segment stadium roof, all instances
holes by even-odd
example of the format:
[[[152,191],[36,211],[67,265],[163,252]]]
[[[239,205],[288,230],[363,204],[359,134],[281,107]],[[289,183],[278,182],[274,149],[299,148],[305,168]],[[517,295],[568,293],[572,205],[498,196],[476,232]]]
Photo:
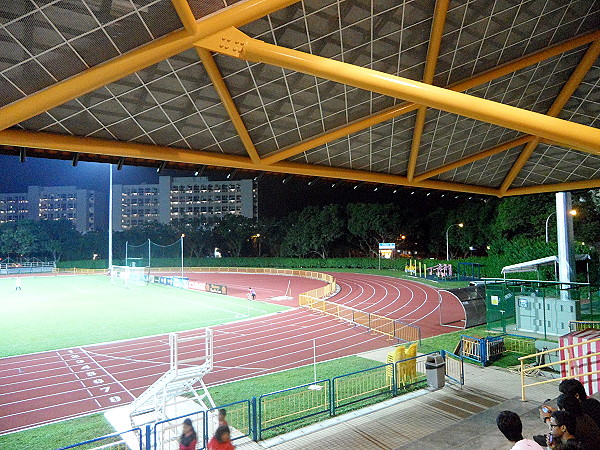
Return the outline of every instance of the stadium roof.
[[[199,167],[210,166],[457,191],[499,196],[600,187],[600,2],[593,0],[475,0],[470,1],[428,0],[247,0],[17,0],[0,2],[0,153],[148,165],[195,170]]]

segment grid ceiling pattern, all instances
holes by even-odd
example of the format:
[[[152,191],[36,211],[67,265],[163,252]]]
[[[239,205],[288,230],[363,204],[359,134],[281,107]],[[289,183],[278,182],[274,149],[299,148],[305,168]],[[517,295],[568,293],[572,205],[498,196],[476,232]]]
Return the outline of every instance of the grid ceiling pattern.
[[[514,186],[530,186],[536,184],[543,184],[554,183],[562,181],[577,181],[598,178],[600,175],[600,156],[585,154],[572,150],[550,145],[540,144],[535,151],[519,175],[515,180]]]
[[[59,0],[51,1],[15,0],[0,2],[0,46],[2,50],[0,58],[0,106],[5,105],[85,70],[114,58],[179,28],[181,24],[169,0],[139,1],[126,0],[112,1],[90,0]]]
[[[244,146],[194,48],[14,125],[21,129],[205,151],[219,154],[247,156]],[[182,24],[170,0],[18,0],[0,3],[0,108],[182,28]],[[436,0],[303,0],[240,27],[248,36],[276,45],[415,80],[423,79]],[[264,157],[401,103],[403,101],[305,74],[216,54],[214,59],[260,157]],[[600,29],[600,2],[593,0],[451,0],[442,36],[433,84],[446,87],[555,44]],[[406,176],[416,117],[414,110],[288,158],[292,162]],[[464,117],[428,108],[417,159],[416,174],[432,170],[519,137],[522,133]],[[466,94],[545,114],[589,48],[587,44],[472,88]],[[600,178],[600,157],[541,143],[514,182],[513,187]],[[498,188],[524,146],[521,146],[439,175],[435,179],[456,183]],[[592,67],[558,117],[598,128],[600,124],[600,60]],[[237,0],[188,0],[193,15],[198,19],[241,2]]]

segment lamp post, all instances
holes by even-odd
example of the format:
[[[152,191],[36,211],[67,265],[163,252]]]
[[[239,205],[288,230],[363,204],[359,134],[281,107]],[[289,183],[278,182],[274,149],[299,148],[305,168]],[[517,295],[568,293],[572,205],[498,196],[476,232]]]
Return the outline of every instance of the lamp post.
[[[548,243],[549,241],[549,220],[552,216],[556,214],[556,210],[547,217],[545,225],[545,242]],[[577,215],[577,211],[574,209],[570,209],[569,214],[573,217]]]
[[[181,271],[182,285],[183,287],[184,268],[184,240],[185,234],[182,233],[181,236]]]
[[[459,224],[454,224],[449,226],[446,231],[446,260],[448,261],[450,260],[449,253],[449,231],[453,226],[457,226],[461,228],[465,227],[463,223],[457,223]]]

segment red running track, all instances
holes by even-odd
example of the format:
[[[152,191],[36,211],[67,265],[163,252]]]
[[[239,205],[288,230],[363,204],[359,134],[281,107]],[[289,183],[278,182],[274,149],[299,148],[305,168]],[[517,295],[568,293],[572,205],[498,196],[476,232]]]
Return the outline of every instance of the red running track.
[[[5,358],[0,359],[0,435],[129,403],[162,375],[169,367],[168,336],[162,335],[129,340]],[[384,337],[374,336],[359,327],[351,327],[331,318],[300,309],[295,309],[258,318],[213,327],[215,368],[205,379],[209,386],[305,365],[312,362],[312,340],[316,338],[318,361],[324,361],[391,345]],[[396,318],[420,326],[424,337],[453,330],[439,325],[439,295],[437,290],[419,283],[387,277],[344,273],[335,273],[341,291],[330,300],[367,311]],[[193,274],[194,278],[228,285],[229,292],[244,297],[249,286],[255,287],[259,299],[282,295],[281,286],[285,289],[290,278],[293,295],[315,287],[315,280],[270,275],[212,274]],[[464,313],[457,298],[442,296],[444,315],[464,320]],[[182,352],[196,352],[198,349],[184,348]]]

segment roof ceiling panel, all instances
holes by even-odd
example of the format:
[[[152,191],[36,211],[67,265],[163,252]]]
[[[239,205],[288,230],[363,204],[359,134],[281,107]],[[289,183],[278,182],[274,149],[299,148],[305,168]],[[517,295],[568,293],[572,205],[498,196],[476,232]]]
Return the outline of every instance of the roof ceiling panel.
[[[524,147],[524,144],[503,152],[444,173],[438,175],[435,179],[452,182],[483,186],[499,187]]]
[[[21,91],[21,97],[31,94],[93,66],[100,64],[178,28],[181,24],[169,0],[158,0],[147,2],[116,1],[102,2],[91,0],[62,0],[51,2],[40,2],[40,7],[15,6],[9,4],[26,2],[3,2],[0,6],[0,40],[3,51],[0,72]],[[14,100],[14,90],[11,95],[1,95],[0,101]]]
[[[526,186],[530,186],[534,184],[551,184],[570,181],[580,181],[600,178],[600,156],[596,155],[586,154],[573,150],[551,145],[540,144],[533,153],[513,183],[513,187]]]
[[[447,25],[444,34],[440,51],[440,60],[435,79],[436,85],[447,85],[535,51],[544,47],[596,29],[600,26],[600,3],[588,0],[575,0],[568,2],[561,0],[529,0],[493,2],[486,0],[475,0],[464,4],[453,6],[448,11]]]
[[[428,109],[421,143],[416,172],[419,173],[428,171],[471,155],[518,137],[520,133],[512,130],[472,119],[433,109]]]
[[[170,0],[60,0],[43,2],[2,2],[0,9],[0,107],[139,47],[182,26]],[[197,54],[193,48],[18,124],[19,128],[194,149],[246,156],[245,150]],[[241,27],[246,34],[270,43],[417,80],[422,80],[436,0],[345,0],[304,0]],[[388,108],[403,101],[285,69],[220,55],[213,56],[260,156],[267,155]],[[434,83],[442,86],[459,81],[566,39],[600,29],[600,2],[589,0],[471,0],[467,2],[450,2]],[[287,159],[312,164],[405,175],[413,137],[416,112],[410,112]],[[521,135],[514,131],[429,108],[419,150],[417,174],[491,148]],[[547,111],[590,45],[585,45],[469,90],[468,94],[542,113]],[[597,178],[598,157],[541,144],[513,185]],[[440,180],[498,188],[522,146],[437,176]],[[600,67],[597,61],[560,114],[562,118],[598,127],[600,123]],[[189,0],[196,18],[217,12],[237,0]]]
[[[592,67],[565,106],[558,117],[597,128],[600,128],[600,57]]]
[[[466,91],[467,94],[541,113],[546,113],[580,61],[588,47],[588,45],[581,47],[496,79],[472,89]]]

